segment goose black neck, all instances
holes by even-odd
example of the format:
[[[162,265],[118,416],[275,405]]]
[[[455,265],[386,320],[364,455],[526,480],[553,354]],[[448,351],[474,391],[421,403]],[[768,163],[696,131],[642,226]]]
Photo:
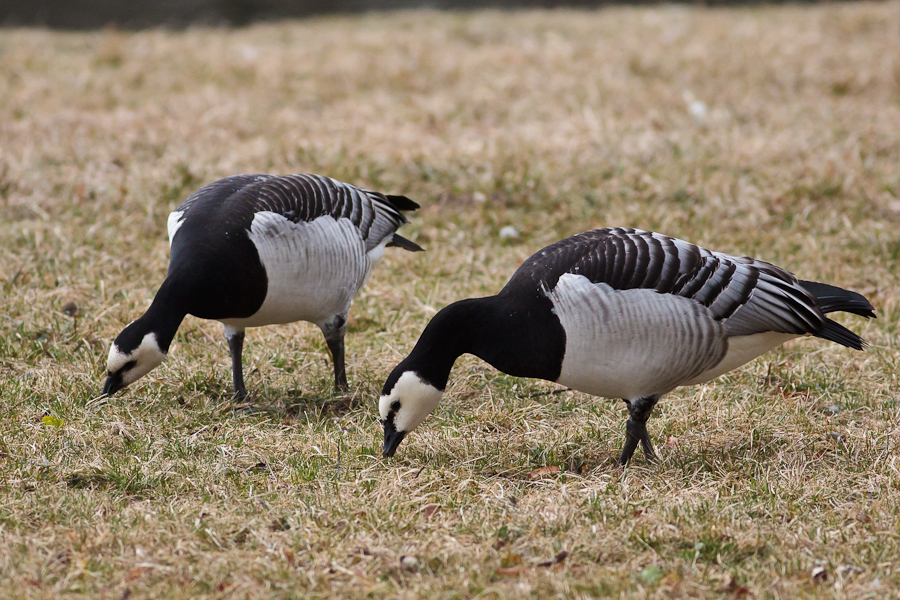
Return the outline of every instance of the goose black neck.
[[[163,283],[147,311],[121,334],[120,338],[132,330],[130,337],[134,337],[134,348],[139,344],[144,335],[151,332],[156,334],[157,342],[163,352],[167,352],[177,330],[187,313],[185,299],[180,287],[167,278]]]
[[[540,378],[554,381],[558,379],[565,347],[565,334],[549,303],[533,297],[526,302],[514,300],[507,296],[493,296],[459,301],[444,308],[429,323],[412,352],[406,360],[406,370],[413,370],[438,389],[444,389],[455,360],[463,354],[473,354],[503,372],[514,376]]]

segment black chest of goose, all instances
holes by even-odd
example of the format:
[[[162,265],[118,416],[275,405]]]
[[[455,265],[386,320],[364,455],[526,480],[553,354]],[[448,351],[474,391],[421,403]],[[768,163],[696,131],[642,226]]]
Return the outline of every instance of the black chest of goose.
[[[389,245],[420,252],[421,247],[395,233],[407,221],[405,213],[420,206],[404,196],[387,195],[362,189],[319,175],[278,176],[261,174],[226,177],[200,188],[168,216],[168,228],[171,252],[167,276],[146,313],[123,330],[111,345],[108,361],[108,376],[102,393],[112,394],[140,378],[161,363],[179,326],[186,314],[222,322],[231,353],[236,397],[246,397],[241,358],[245,328],[307,320],[321,327],[334,361],[335,387],[345,389],[344,342],[347,316],[353,298],[364,285]]]
[[[496,296],[458,301],[442,309],[427,326],[410,355],[390,373],[378,404],[385,432],[384,454],[391,457],[407,433],[419,425],[438,404],[455,360],[462,354],[474,354],[507,374],[553,381],[596,396],[624,399],[629,412],[626,440],[619,462],[626,464],[640,442],[648,461],[655,456],[645,423],[660,396],[678,387],[706,382],[757,357],[791,339],[810,334],[860,351],[865,342],[857,335],[824,315],[837,310],[874,318],[874,308],[862,295],[826,284],[799,280],[790,272],[760,260],[714,252],[666,235],[628,228],[607,228],[582,233],[549,245],[526,260]]]

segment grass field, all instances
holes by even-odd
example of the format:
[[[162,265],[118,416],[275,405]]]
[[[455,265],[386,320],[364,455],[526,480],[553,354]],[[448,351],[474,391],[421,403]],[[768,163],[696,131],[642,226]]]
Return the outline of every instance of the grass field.
[[[197,598],[466,597],[900,598],[900,443],[898,338],[900,245],[900,3],[889,2],[715,10],[685,7],[469,14],[397,13],[254,25],[248,29],[77,33],[0,29],[0,597]],[[470,356],[458,361],[441,408],[403,443],[395,460],[382,461],[376,399],[384,379],[439,307],[460,298],[495,293],[525,257],[552,241],[591,228],[615,224],[656,230],[727,252],[760,256],[800,275],[864,292],[877,308],[879,320],[841,319],[872,343],[860,353],[815,339],[799,340],[707,385],[675,391],[659,405],[649,426],[662,460],[652,467],[638,457],[626,472],[613,464],[624,436],[624,405],[572,392],[540,395],[556,385],[504,376]],[[230,362],[219,324],[187,317],[163,366],[113,399],[99,399],[109,341],[149,305],[167,265],[166,214],[194,189],[221,176],[248,172],[314,172],[418,200],[424,207],[402,233],[428,248],[426,253],[390,252],[353,306],[347,343],[351,394],[332,394],[330,361],[318,329],[302,323],[249,331],[244,358],[251,403],[230,403]],[[510,225],[519,237],[499,236]]]

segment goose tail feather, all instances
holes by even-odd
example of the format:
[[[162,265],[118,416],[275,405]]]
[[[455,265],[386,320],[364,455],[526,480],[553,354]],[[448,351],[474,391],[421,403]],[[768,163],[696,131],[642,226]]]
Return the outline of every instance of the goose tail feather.
[[[874,308],[866,298],[858,293],[823,283],[808,281],[800,281],[801,286],[814,296],[823,313],[843,311],[869,318],[876,318]]]
[[[866,298],[858,293],[827,284],[809,281],[799,281],[800,285],[813,296],[822,312],[827,313],[842,311],[847,312],[868,318],[876,318],[874,308]],[[826,319],[824,325],[813,335],[861,351],[867,344],[860,336],[831,319]]]
[[[390,243],[389,241],[386,247],[398,247],[409,251],[416,252],[424,251],[424,248],[415,243],[395,233],[393,233]]]
[[[405,196],[399,195],[386,195],[385,197],[390,205],[397,210],[402,211],[414,211],[420,208],[419,204]]]

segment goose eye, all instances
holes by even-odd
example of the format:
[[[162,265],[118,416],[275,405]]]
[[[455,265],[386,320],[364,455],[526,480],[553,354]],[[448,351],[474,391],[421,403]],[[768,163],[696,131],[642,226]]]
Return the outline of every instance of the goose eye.
[[[132,360],[125,363],[120,370],[121,371],[127,371],[131,369],[135,366],[136,366],[137,362],[136,360]]]
[[[400,407],[401,409],[401,404],[399,400],[395,400],[391,405],[391,410],[395,412],[399,411]]]

